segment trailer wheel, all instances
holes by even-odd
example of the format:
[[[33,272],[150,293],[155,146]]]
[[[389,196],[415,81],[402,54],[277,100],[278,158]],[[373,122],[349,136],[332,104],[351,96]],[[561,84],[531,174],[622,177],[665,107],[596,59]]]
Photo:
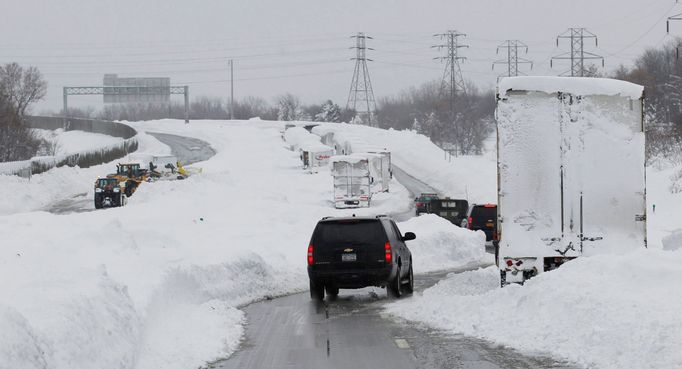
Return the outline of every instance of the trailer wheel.
[[[500,270],[500,287],[503,288],[506,286],[506,272],[502,270]]]

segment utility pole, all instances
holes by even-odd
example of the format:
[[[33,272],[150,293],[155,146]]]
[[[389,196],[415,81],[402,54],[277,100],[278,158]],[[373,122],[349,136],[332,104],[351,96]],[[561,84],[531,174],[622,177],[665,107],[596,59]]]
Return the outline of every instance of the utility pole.
[[[230,101],[229,105],[230,115],[230,119],[233,120],[235,119],[234,114],[234,78],[233,71],[234,63],[233,59],[229,59],[230,75]]]
[[[432,48],[443,49],[446,51],[445,55],[434,58],[436,60],[445,61],[446,63],[441,83],[441,96],[449,96],[450,119],[454,119],[454,115],[455,101],[459,92],[466,93],[465,86],[460,67],[460,62],[467,59],[459,55],[459,48],[468,48],[468,45],[464,45],[459,42],[459,37],[465,37],[466,35],[455,30],[450,30],[444,33],[434,35],[434,37],[439,37],[443,44],[433,45]]]
[[[374,50],[366,46],[366,40],[373,38],[360,32],[350,38],[355,38],[356,42],[355,46],[350,48],[356,50],[356,57],[350,59],[356,61],[348,99],[346,109],[352,109],[355,113],[354,122],[358,117],[361,122],[365,123],[370,126],[376,125],[376,105],[367,64],[367,61],[373,61],[366,57],[366,50]]]
[[[533,62],[524,58],[518,57],[519,49],[525,49],[525,53],[528,54],[528,46],[520,41],[518,40],[506,40],[497,47],[496,53],[499,55],[500,49],[507,49],[507,60],[502,59],[493,62],[492,67],[493,71],[496,64],[507,64],[507,73],[499,76],[498,79],[504,76],[508,77],[519,76],[519,64],[530,64],[531,70],[533,66]]]
[[[592,38],[595,40],[595,46],[598,46],[597,36],[584,28],[569,28],[567,31],[557,36],[556,45],[559,46],[559,39],[570,39],[570,51],[552,57],[550,61],[550,67],[553,67],[553,60],[570,60],[571,64],[570,76],[574,77],[585,77],[585,60],[590,60],[601,59],[602,63],[602,67],[604,67],[604,58],[601,56],[584,50],[584,40]]]

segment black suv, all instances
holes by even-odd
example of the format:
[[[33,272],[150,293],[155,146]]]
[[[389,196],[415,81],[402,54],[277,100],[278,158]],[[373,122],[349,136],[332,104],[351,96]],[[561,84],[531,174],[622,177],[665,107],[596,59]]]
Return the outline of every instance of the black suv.
[[[482,230],[486,235],[486,242],[490,243],[497,240],[497,204],[476,204],[470,206],[467,214],[467,218],[462,221],[462,227],[472,230]]]
[[[389,292],[398,298],[404,292],[411,293],[413,289],[413,274],[411,253],[404,242],[415,239],[415,233],[407,232],[403,237],[394,221],[386,216],[368,217],[354,217],[326,217],[319,221],[314,231],[308,248],[307,259],[311,298],[320,300],[324,298],[325,291],[332,298],[338,295],[340,288],[353,289],[371,286],[388,287]]]

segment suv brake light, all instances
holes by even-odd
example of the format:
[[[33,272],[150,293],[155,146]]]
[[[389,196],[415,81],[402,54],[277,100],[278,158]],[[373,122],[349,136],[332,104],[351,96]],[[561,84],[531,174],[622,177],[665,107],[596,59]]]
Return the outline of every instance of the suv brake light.
[[[308,248],[307,255],[307,262],[309,266],[313,265],[314,260],[313,255],[313,246],[311,243]]]
[[[473,218],[470,216],[467,221],[468,229],[472,230],[473,228]]]
[[[391,263],[392,261],[392,251],[391,246],[389,242],[386,242],[384,246],[385,250],[385,262],[387,263]]]

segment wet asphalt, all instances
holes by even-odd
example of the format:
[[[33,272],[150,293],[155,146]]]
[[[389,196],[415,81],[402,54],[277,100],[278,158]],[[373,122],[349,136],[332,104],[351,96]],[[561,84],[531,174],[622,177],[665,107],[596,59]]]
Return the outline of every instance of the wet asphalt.
[[[383,288],[366,288],[359,290],[341,290],[340,295],[334,301],[327,298],[321,302],[312,300],[307,292],[254,303],[244,308],[248,319],[245,338],[239,350],[229,358],[212,363],[208,368],[231,369],[263,369],[288,368],[311,369],[326,368],[335,369],[356,368],[427,369],[456,368],[479,369],[506,368],[572,368],[569,365],[548,357],[525,355],[514,350],[489,343],[479,339],[450,334],[387,316],[384,312],[384,305],[393,301]],[[473,265],[449,271],[415,276],[415,288],[417,294],[433,285],[450,273],[457,273],[477,268],[483,265]]]

